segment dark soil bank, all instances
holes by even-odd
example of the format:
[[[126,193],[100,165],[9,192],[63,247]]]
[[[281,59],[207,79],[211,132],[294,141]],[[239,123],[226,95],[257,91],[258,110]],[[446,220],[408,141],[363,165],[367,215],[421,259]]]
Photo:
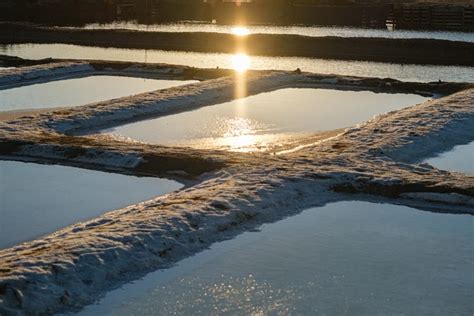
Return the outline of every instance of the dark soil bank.
[[[0,44],[33,43],[58,43],[121,48],[138,48],[203,52],[235,53],[241,51],[251,55],[282,56],[290,56],[347,60],[358,60],[382,62],[424,64],[474,66],[472,55],[474,51],[474,43],[424,39],[351,38],[331,37],[310,37],[295,35],[280,35],[258,34],[241,37],[228,34],[208,33],[182,33],[144,32],[124,30],[107,30],[57,29],[5,23],[0,26]]]

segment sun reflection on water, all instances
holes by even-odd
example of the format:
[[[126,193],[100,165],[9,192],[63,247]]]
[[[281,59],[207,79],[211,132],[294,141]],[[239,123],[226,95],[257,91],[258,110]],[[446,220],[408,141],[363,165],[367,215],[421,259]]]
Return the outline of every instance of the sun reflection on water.
[[[222,131],[222,137],[215,140],[220,146],[228,147],[234,150],[241,150],[244,148],[248,148],[256,145],[258,136],[254,135],[265,127],[258,123],[247,118],[238,117],[234,118],[225,120],[225,125]]]
[[[242,26],[236,26],[231,29],[232,34],[236,35],[237,36],[246,36],[250,34],[250,30],[246,27]]]
[[[255,146],[258,142],[256,134],[258,129],[262,130],[262,126],[258,126],[258,122],[253,122],[245,117],[247,105],[245,97],[247,96],[247,76],[246,71],[250,68],[251,64],[249,56],[244,53],[238,53],[232,56],[232,62],[233,68],[236,72],[235,77],[235,86],[234,97],[237,103],[235,111],[235,118],[227,120],[225,130],[221,137],[215,140],[216,146],[231,148],[231,150],[242,151],[249,151],[249,148]]]
[[[209,133],[211,137],[198,138],[186,141],[179,142],[177,146],[183,146],[187,147],[226,150],[237,152],[260,152],[272,150],[276,150],[282,144],[288,144],[296,136],[285,133],[279,133],[276,127],[257,120],[247,118],[236,112],[236,117],[218,117],[214,118],[217,124],[217,128],[213,128]],[[245,113],[245,103],[241,103],[242,108],[237,111],[240,113]]]
[[[233,55],[231,60],[232,64],[232,68],[236,71],[242,73],[246,71],[250,68],[251,64],[251,61],[249,56],[243,53],[239,53],[234,55]]]
[[[248,118],[236,117],[229,119],[225,120],[225,128],[224,132],[222,136],[227,137],[243,136],[244,135],[254,134],[260,129],[258,122],[254,122]]]

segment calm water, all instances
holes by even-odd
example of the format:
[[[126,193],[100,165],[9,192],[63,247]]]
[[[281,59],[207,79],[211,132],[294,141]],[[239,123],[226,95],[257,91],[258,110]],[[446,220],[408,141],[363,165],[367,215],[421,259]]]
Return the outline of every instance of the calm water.
[[[120,208],[159,196],[181,188],[181,184],[170,180],[155,178],[141,178],[68,167],[6,161],[0,161],[0,249],[9,247],[24,241],[31,240],[71,224],[96,217],[108,211]]]
[[[266,69],[285,70],[294,70],[299,68],[305,71],[326,74],[334,74],[384,78],[388,77],[408,81],[433,81],[474,82],[474,72],[472,67],[406,65],[357,61],[348,61],[316,59],[296,57],[282,57],[244,56],[245,62],[250,69],[262,70]],[[56,58],[88,59],[177,64],[186,65],[201,68],[228,68],[232,69],[242,67],[238,62],[243,60],[237,55],[213,53],[203,53],[132,49],[104,48],[57,44],[22,44],[14,45],[0,46],[0,53],[30,59],[39,59],[51,57]]]
[[[234,34],[242,36],[248,34],[290,34],[314,37],[332,36],[343,37],[376,37],[401,39],[412,38],[436,39],[456,41],[474,42],[474,34],[465,32],[422,31],[416,31],[402,30],[392,31],[377,29],[371,29],[335,27],[307,26],[274,26],[270,25],[266,26],[258,25],[245,26],[227,25],[222,25],[206,23],[182,23],[162,24],[148,25],[129,22],[114,22],[116,23],[98,24],[89,24],[83,27],[85,29],[123,29],[156,32],[194,32],[223,33]]]
[[[39,108],[48,108],[85,105],[85,104],[133,95],[155,90],[196,82],[197,81],[160,80],[115,76],[92,76],[88,77],[63,80],[37,84],[5,90],[0,90],[0,111]]]
[[[105,131],[116,135],[149,143],[171,145],[189,146],[199,148],[214,148],[238,151],[250,151],[267,150],[277,144],[281,144],[292,139],[313,133],[347,127],[351,126],[371,118],[375,115],[420,103],[428,99],[417,95],[376,93],[364,91],[360,92],[319,89],[282,89],[275,91],[261,94],[217,105],[201,108],[196,110],[116,127]]]
[[[474,175],[474,142],[464,145],[455,146],[452,150],[441,154],[436,157],[426,160],[425,162],[439,169],[447,170],[452,171],[462,172]]]
[[[474,311],[472,296],[474,289],[474,218],[467,215],[449,215],[424,212],[402,206],[361,202],[338,202],[322,207],[309,209],[298,215],[273,224],[263,225],[260,232],[244,233],[233,240],[215,244],[211,249],[184,260],[171,269],[154,272],[142,279],[111,292],[96,305],[89,306],[78,315],[441,315],[472,315]]]

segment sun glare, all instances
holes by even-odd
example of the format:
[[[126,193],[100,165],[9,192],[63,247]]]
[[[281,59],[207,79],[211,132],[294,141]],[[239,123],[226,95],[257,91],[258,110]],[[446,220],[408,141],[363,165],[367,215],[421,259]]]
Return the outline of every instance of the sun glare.
[[[244,72],[250,68],[251,64],[251,62],[249,56],[245,54],[237,54],[232,56],[232,66],[234,70],[241,73]]]
[[[236,117],[237,118],[230,119],[226,121],[226,130],[225,130],[222,138],[218,140],[219,145],[227,147],[234,151],[241,151],[245,152],[252,151],[253,147],[257,144],[259,137],[255,134],[259,129],[258,122],[255,122],[246,118]],[[243,103],[242,106],[246,106]]]
[[[232,34],[236,35],[237,36],[246,36],[250,34],[250,30],[248,28],[241,26],[236,26],[232,28]]]

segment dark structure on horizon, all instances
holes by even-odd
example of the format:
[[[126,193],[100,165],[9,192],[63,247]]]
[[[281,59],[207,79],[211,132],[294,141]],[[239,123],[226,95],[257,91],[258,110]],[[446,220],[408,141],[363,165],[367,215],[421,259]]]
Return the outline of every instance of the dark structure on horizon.
[[[201,21],[214,21],[218,23],[285,24],[327,25],[385,28],[388,21],[398,28],[474,31],[474,5],[468,1],[451,1],[435,0],[431,2],[419,0],[407,1],[385,0],[218,0],[0,0],[0,19],[55,24],[80,24],[94,22],[105,22],[121,19],[137,20],[143,23],[156,23],[188,20]]]

